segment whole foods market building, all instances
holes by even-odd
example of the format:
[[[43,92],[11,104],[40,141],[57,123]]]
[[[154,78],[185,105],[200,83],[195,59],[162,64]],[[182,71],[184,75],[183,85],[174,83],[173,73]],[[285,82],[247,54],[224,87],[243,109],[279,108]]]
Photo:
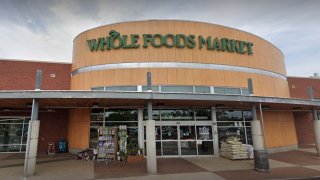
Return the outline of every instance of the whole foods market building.
[[[128,143],[136,143],[147,152],[147,122],[148,116],[147,105],[150,101],[153,106],[152,116],[154,127],[156,155],[168,157],[185,156],[219,155],[219,142],[233,134],[239,135],[243,144],[254,144],[251,129],[251,120],[264,120],[263,124],[265,136],[259,136],[261,143],[264,138],[268,151],[296,149],[298,145],[294,112],[303,111],[314,115],[313,120],[318,119],[317,111],[320,103],[316,98],[318,91],[311,92],[312,99],[293,99],[287,78],[283,54],[277,47],[259,37],[249,33],[234,29],[217,25],[197,22],[166,20],[152,20],[112,24],[91,29],[81,33],[74,39],[72,65],[55,63],[33,63],[32,68],[45,69],[43,84],[40,91],[27,91],[33,87],[8,87],[4,83],[0,94],[2,111],[0,115],[4,122],[10,124],[8,117],[30,117],[30,110],[25,107],[35,99],[39,100],[40,112],[57,114],[65,131],[59,133],[67,138],[70,152],[96,146],[97,142],[96,132],[98,127],[126,125],[128,129]],[[147,91],[147,71],[152,73],[152,90]],[[41,131],[44,121],[41,120],[39,143],[40,147],[47,145],[49,138],[41,140]],[[2,151],[11,151],[10,139],[2,142]],[[23,135],[20,135],[21,141],[17,144],[23,152]],[[29,73],[28,78],[34,78],[35,74]],[[6,62],[1,63],[23,63],[28,62]],[[71,74],[71,79],[67,73],[68,69]],[[55,133],[48,129],[46,133]],[[66,87],[61,85],[62,79]],[[20,69],[26,71],[26,66]]]

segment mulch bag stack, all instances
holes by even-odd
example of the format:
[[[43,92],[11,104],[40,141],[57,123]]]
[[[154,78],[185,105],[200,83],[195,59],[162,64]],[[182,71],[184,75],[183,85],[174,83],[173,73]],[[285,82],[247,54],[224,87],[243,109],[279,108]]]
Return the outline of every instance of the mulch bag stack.
[[[248,159],[248,154],[247,147],[246,145],[241,143],[240,139],[236,137],[228,137],[225,141],[221,142],[221,151],[220,155],[226,158],[234,160],[241,159]]]

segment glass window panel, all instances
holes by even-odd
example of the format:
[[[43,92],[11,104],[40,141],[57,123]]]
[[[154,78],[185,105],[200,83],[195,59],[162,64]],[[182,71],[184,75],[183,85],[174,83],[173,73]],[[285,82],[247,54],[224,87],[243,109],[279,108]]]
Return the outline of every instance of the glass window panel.
[[[242,95],[249,95],[249,90],[247,89],[242,89]]]
[[[195,127],[193,126],[180,126],[180,139],[183,140],[193,140],[197,139],[195,137]]]
[[[197,155],[196,145],[196,141],[182,141],[180,142],[181,150],[181,155]]]
[[[127,132],[128,138],[127,140],[128,144],[138,144],[138,128],[136,127],[129,127],[128,129],[127,127]]]
[[[157,156],[161,156],[161,142],[156,142],[156,154]]]
[[[162,126],[162,139],[165,140],[177,140],[177,126]]]
[[[212,127],[210,126],[197,126],[197,139],[200,140],[207,140],[212,139]]]
[[[164,141],[162,142],[163,148],[163,155],[178,155],[178,142],[176,141]]]
[[[0,152],[20,152],[21,145],[20,144],[18,145],[8,145],[0,146]],[[25,152],[25,147],[24,150]]]
[[[106,122],[107,121],[138,121],[137,112],[137,110],[107,110],[105,113]]]
[[[163,109],[162,111],[161,109],[161,121],[193,121],[194,119],[193,114],[193,110],[187,109],[170,109],[172,110],[166,109],[168,110]]]
[[[161,86],[161,92],[186,92],[193,93],[193,86]]]
[[[95,91],[97,90],[102,91],[104,91],[104,87],[94,87],[90,89]]]
[[[108,91],[137,91],[137,86],[114,86],[110,87],[105,87],[105,90]]]
[[[158,121],[160,121],[160,111],[158,110],[153,110],[152,113],[153,115],[152,116],[153,120]],[[144,115],[144,120],[147,120],[148,118],[148,111],[149,110],[145,109],[143,115],[144,113],[143,117]]]
[[[206,86],[195,86],[195,93],[210,93],[210,87]]]
[[[248,127],[246,129],[247,136],[247,140],[248,144],[253,145],[252,138],[252,134],[251,129],[252,128]]]
[[[212,121],[211,114],[211,110],[209,109],[197,109],[195,110],[196,116],[196,120],[199,121]]]
[[[92,108],[91,110],[91,114],[103,114],[104,113],[104,109],[100,108]]]
[[[25,120],[25,118],[21,118],[17,117],[18,118],[2,118],[0,119],[0,123],[27,123]]]
[[[138,123],[136,122],[106,122],[106,125],[104,126],[116,126],[116,127],[120,125],[126,125],[128,127],[133,127],[138,126]]]
[[[98,140],[98,127],[90,127],[90,136],[89,145],[91,148],[95,148],[97,146]]]
[[[214,87],[214,93],[217,94],[225,94],[225,88],[221,87]]]
[[[243,111],[243,114],[245,121],[252,121],[252,112],[250,111]]]
[[[225,94],[239,94],[240,96],[241,93],[240,88],[225,88]]]
[[[26,144],[27,143],[28,129],[29,124],[24,124],[23,131],[22,144]]]
[[[91,114],[91,121],[101,121],[102,123],[103,119],[103,114]]]
[[[218,110],[217,113],[217,121],[243,121],[242,116],[242,111],[230,110]]]
[[[159,92],[159,86],[152,86],[152,91]],[[142,86],[142,91],[147,91],[147,86]]]
[[[198,141],[197,144],[198,150],[198,154],[201,155],[213,155],[214,153],[213,146],[213,142],[211,141]]]

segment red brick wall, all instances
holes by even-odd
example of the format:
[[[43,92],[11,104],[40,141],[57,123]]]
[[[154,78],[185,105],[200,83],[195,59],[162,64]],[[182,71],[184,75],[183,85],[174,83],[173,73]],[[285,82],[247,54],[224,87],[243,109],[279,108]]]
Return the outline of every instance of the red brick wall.
[[[315,143],[313,125],[313,117],[311,112],[294,112],[294,116],[297,135],[299,145],[308,145],[313,144]],[[307,78],[289,77],[288,79],[290,94],[292,98],[296,98],[309,99],[309,97],[307,91],[307,87],[309,86],[313,87],[314,97],[320,99],[320,79],[311,78]]]
[[[68,124],[69,110],[63,109],[55,109],[55,112],[39,112],[40,126],[38,146],[38,151],[41,152],[46,152],[48,147],[48,141],[52,141],[56,142],[56,148],[58,148],[57,143],[62,137],[67,138]],[[23,112],[0,112],[0,116],[23,116],[30,117],[31,115],[31,111],[25,111]]]
[[[306,145],[315,144],[315,140],[313,126],[313,118],[312,113],[306,112],[294,112],[294,116],[296,129],[297,136],[299,145]]]
[[[320,79],[312,78],[304,78],[292,77],[288,77],[289,88],[291,97],[294,98],[300,98],[309,99],[307,91],[307,87],[310,86],[313,88],[314,96],[316,98],[320,99]]]
[[[36,70],[42,69],[42,84],[41,89],[46,90],[70,90],[70,80],[71,64],[54,63],[36,62],[18,61],[0,60],[0,90],[34,90],[35,86],[35,82]],[[55,74],[55,77],[50,77],[50,74]]]

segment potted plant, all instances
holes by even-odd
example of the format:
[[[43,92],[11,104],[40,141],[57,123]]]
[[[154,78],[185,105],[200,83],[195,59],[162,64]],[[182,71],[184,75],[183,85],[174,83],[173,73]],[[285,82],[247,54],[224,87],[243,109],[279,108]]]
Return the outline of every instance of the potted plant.
[[[123,161],[121,162],[126,163],[128,159],[128,154],[124,151],[120,151],[119,156],[120,154],[120,161]]]
[[[129,145],[128,143],[128,148],[127,153],[128,151],[128,157],[127,162],[130,163],[138,162],[143,160],[144,158],[142,154],[142,149],[137,146],[139,145],[131,143]]]

